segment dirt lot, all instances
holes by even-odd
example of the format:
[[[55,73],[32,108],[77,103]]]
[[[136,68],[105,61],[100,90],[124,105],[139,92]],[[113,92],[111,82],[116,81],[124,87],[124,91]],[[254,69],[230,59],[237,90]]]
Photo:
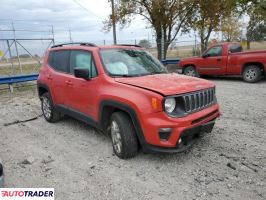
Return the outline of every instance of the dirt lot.
[[[26,91],[17,91],[13,94],[6,93],[0,95],[0,156],[4,163],[6,175],[6,187],[55,187],[56,199],[64,200],[83,199],[214,199],[266,199],[266,80],[256,84],[247,84],[238,79],[221,79],[213,79],[217,85],[217,94],[223,114],[216,124],[213,132],[200,139],[189,152],[171,155],[152,155],[140,153],[137,157],[129,160],[121,160],[113,155],[109,138],[86,125],[70,118],[66,118],[55,124],[48,124],[41,115],[40,104],[34,89]],[[10,124],[19,120],[26,120],[34,117],[38,117],[32,121]]]

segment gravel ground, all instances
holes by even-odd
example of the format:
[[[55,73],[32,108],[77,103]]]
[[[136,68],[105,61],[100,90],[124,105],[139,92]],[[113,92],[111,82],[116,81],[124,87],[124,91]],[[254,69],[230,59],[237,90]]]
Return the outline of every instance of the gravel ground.
[[[135,158],[128,160],[122,160],[113,155],[110,139],[101,133],[86,125],[70,118],[66,118],[56,124],[48,124],[41,115],[40,103],[35,90],[17,91],[13,94],[7,93],[0,95],[0,156],[4,163],[6,176],[6,187],[55,187],[56,199],[66,200],[79,199],[204,199],[266,199],[266,85],[266,81],[262,81],[256,84],[247,84],[238,79],[218,79],[212,79],[217,85],[217,95],[223,115],[217,121],[213,132],[201,138],[188,152],[170,155],[154,155],[141,153]],[[26,120],[37,117],[30,121]]]

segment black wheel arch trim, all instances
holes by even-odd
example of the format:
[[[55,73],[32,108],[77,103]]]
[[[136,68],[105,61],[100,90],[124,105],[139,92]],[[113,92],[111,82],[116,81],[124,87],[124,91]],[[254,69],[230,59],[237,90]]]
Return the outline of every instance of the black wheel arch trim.
[[[46,89],[49,93],[51,96],[51,93],[49,87],[45,84],[41,83],[37,83],[38,94],[39,98],[41,98],[40,89],[41,88],[42,88]]]
[[[106,106],[109,107],[113,107],[113,108],[121,110],[127,113],[130,117],[132,121],[135,128],[138,140],[143,150],[147,144],[146,140],[145,140],[143,132],[140,124],[136,113],[134,109],[130,106],[126,104],[112,100],[104,100],[100,103],[99,110],[99,122],[101,125],[102,129],[105,129],[107,120],[110,120],[104,114],[104,109]]]
[[[264,66],[264,64],[260,62],[246,62],[248,63],[244,63],[241,68],[241,74],[243,74],[246,68],[250,66],[256,66],[260,68],[262,68],[262,69],[265,73],[266,76],[266,66]]]

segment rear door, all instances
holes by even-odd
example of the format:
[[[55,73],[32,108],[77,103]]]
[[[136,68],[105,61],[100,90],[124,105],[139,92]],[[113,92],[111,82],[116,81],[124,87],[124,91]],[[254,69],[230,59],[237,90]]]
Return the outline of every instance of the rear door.
[[[46,75],[46,77],[48,81],[50,86],[49,86],[53,101],[54,104],[58,104],[63,105],[65,104],[65,98],[67,93],[66,82],[66,81],[69,76],[68,72],[69,70],[69,59],[70,51],[66,50],[58,50],[54,51],[51,51],[49,55],[48,62],[49,67],[50,67]]]
[[[217,46],[212,47],[206,51],[203,55],[203,58],[199,61],[198,66],[199,74],[204,75],[219,75],[223,74],[226,67],[226,62],[224,63],[225,58],[222,57],[222,47],[221,45],[217,45]]]
[[[69,108],[80,113],[82,113],[96,120],[97,120],[97,113],[98,115],[97,109],[98,87],[99,81],[98,74],[95,65],[92,52],[83,50],[72,50],[70,54],[70,75],[67,80],[68,84],[67,91],[67,101],[66,103]],[[86,68],[90,70],[90,80],[86,80],[81,78],[74,77],[74,68]]]

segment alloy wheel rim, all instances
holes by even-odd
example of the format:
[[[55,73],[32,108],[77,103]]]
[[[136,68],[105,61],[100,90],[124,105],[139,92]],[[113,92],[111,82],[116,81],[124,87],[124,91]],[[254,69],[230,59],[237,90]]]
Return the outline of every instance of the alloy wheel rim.
[[[186,75],[190,76],[195,77],[195,71],[193,70],[189,70]]]
[[[250,70],[247,70],[246,74],[246,78],[250,80],[253,80],[256,76],[256,71],[252,69],[248,69]]]
[[[49,99],[46,97],[45,96],[42,100],[43,113],[45,117],[49,119],[51,116],[51,105]]]
[[[115,150],[117,153],[121,153],[122,149],[122,144],[120,130],[118,125],[116,121],[112,121],[111,126],[111,134],[113,146]]]

